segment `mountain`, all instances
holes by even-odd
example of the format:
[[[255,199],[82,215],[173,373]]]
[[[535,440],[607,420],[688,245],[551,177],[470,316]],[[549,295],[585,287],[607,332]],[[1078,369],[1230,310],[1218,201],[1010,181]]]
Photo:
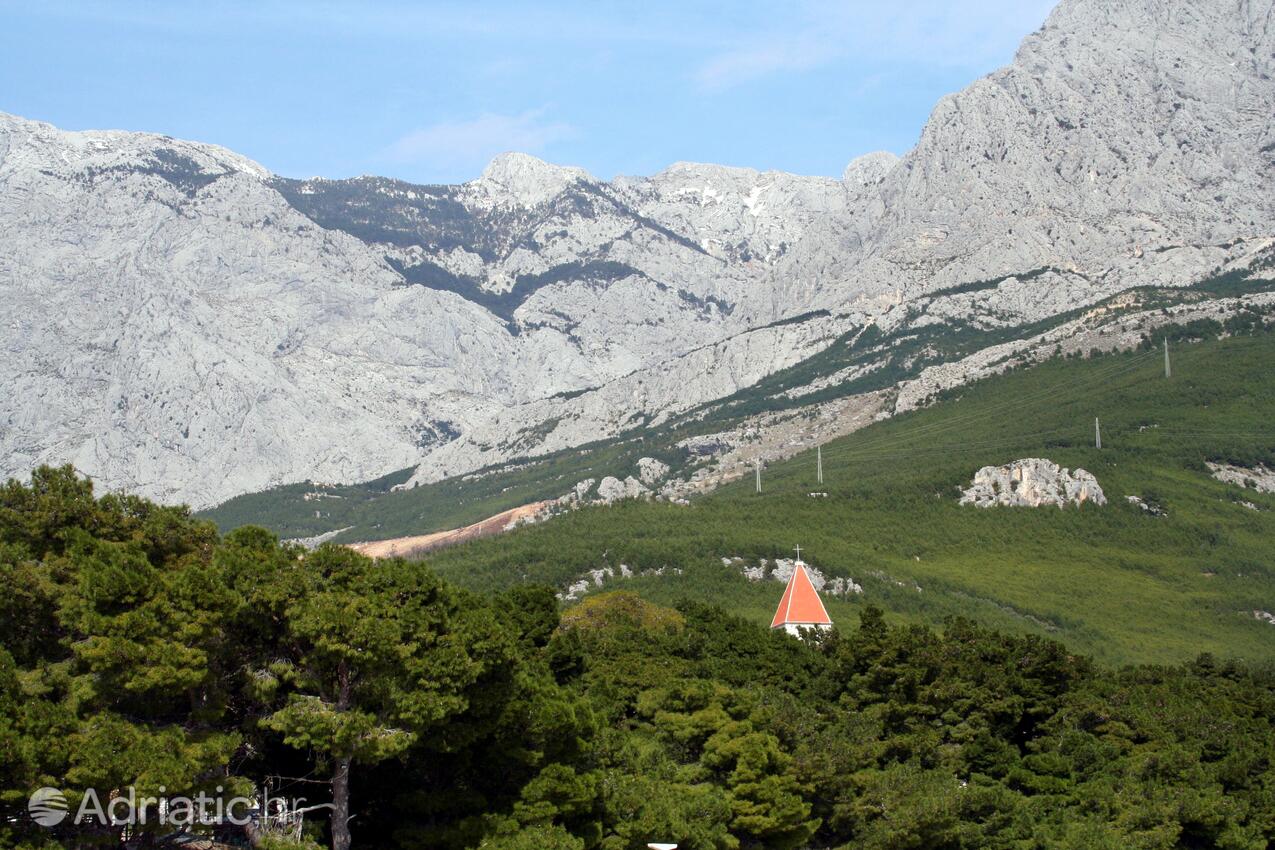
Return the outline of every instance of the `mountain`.
[[[422,555],[425,567],[479,592],[496,593],[525,582],[547,583],[570,603],[587,594],[631,590],[660,605],[692,600],[726,608],[765,627],[782,595],[796,544],[815,571],[832,620],[844,628],[868,605],[882,606],[896,618],[918,624],[965,616],[1006,631],[1046,636],[1109,664],[1182,662],[1203,653],[1264,663],[1275,653],[1275,573],[1269,553],[1275,528],[1275,444],[1269,423],[1275,419],[1275,293],[1266,293],[1244,322],[1192,322],[1160,329],[1172,339],[1172,378],[1165,379],[1160,344],[1097,356],[1059,358],[973,383],[928,408],[882,421],[822,445],[823,480],[818,482],[814,448],[767,466],[759,494],[751,474],[687,504],[641,499],[571,510],[505,534]],[[1023,473],[1016,503],[1040,507],[979,507],[966,497],[991,468],[1043,467],[1062,465],[1089,486],[1061,505],[1031,499],[1033,482]],[[1102,449],[1094,447],[1094,417],[1101,418]]]
[[[457,186],[423,186],[377,177],[338,180],[282,178],[222,148],[147,134],[65,131],[12,116],[0,116],[0,315],[6,357],[0,363],[0,474],[22,475],[39,462],[72,462],[107,486],[203,506],[292,481],[356,482],[411,469],[397,484],[425,485],[526,456],[553,453],[667,422],[789,374],[788,395],[840,386],[851,372],[813,369],[812,361],[886,375],[901,369],[886,345],[851,366],[839,359],[848,340],[926,336],[906,365],[914,373],[954,352],[950,340],[973,330],[1006,334],[1140,285],[1187,285],[1219,269],[1244,269],[1269,249],[1275,225],[1275,30],[1269,8],[1239,0],[1187,7],[1150,0],[1064,0],[1041,30],[1025,39],[1012,65],[939,102],[913,152],[861,156],[837,180],[681,162],[652,177],[606,180],[517,153],[499,156],[476,181]]]
[[[5,333],[3,473],[17,474],[43,460],[72,461],[108,485],[207,504],[289,479],[362,480],[415,463],[464,434],[471,449],[484,427],[497,441],[552,418],[570,395],[600,387],[574,403],[602,429],[615,429],[680,397],[687,403],[723,395],[796,360],[822,333],[819,328],[758,330],[776,315],[762,278],[771,266],[725,255],[802,227],[796,216],[763,215],[761,181],[777,182],[775,208],[838,197],[840,182],[707,169],[736,191],[760,201],[731,247],[701,246],[631,207],[632,198],[713,219],[671,188],[673,178],[635,183],[624,192],[523,156],[503,156],[478,180],[461,187],[416,187],[385,180],[287,182],[219,148],[141,134],[70,133],[8,116],[0,119],[0,265]],[[649,397],[620,411],[615,401],[637,392]],[[653,366],[664,386],[639,387]]]
[[[1056,8],[1042,28],[1025,39],[1011,65],[938,102],[916,148],[883,181],[880,204],[852,261],[855,274],[867,287],[929,290],[1041,268],[1052,272],[1032,285],[1046,299],[1059,289],[1073,302],[1141,283],[1187,283],[1233,256],[1249,240],[1271,236],[1275,197],[1271,190],[1275,167],[1275,17],[1269,5],[1244,1],[1184,4],[1145,0],[1066,0]]]

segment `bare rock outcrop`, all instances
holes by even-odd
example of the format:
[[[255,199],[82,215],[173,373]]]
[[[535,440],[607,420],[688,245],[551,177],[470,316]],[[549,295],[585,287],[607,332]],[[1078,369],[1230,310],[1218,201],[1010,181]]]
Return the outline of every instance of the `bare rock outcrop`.
[[[1208,466],[1212,472],[1213,477],[1220,481],[1264,493],[1275,493],[1275,471],[1262,464],[1258,464],[1251,468],[1230,464],[1208,462]]]
[[[1079,468],[1072,472],[1047,459],[1028,458],[1018,460],[1004,466],[985,466],[976,473],[970,487],[962,491],[960,504],[982,507],[1004,506],[1027,507],[1080,505],[1087,502],[1098,505],[1106,505],[1107,499],[1096,478],[1088,472]]]
[[[757,564],[752,564],[742,558],[722,558],[723,565],[737,567],[748,581],[755,582],[769,580],[786,583],[791,579],[796,563],[794,559],[777,559],[772,562],[767,559],[760,559]],[[806,570],[812,585],[819,592],[834,596],[860,595],[864,592],[862,586],[850,577],[829,577],[815,567],[805,563]]]
[[[644,457],[638,460],[639,480],[646,486],[653,487],[664,479],[670,471],[670,466],[654,458]]]
[[[522,154],[501,155],[479,179],[455,186],[422,186],[379,177],[291,180],[222,148],[140,132],[72,132],[0,113],[0,477],[27,474],[37,464],[73,462],[105,487],[206,507],[238,494],[306,480],[357,482],[415,465],[414,485],[607,438],[729,395],[815,355],[849,332],[929,304],[925,320],[1019,325],[1075,309],[1136,285],[1186,285],[1247,256],[1275,230],[1275,44],[1269,1],[1062,0],[1039,30],[1026,37],[1011,64],[940,101],[911,153],[861,156],[840,179],[678,162],[654,176],[604,180]],[[960,367],[927,375],[915,388],[921,397],[969,373]]]
[[[649,491],[641,482],[631,476],[627,477],[622,481],[614,476],[607,476],[602,479],[597,488],[598,501],[604,504],[611,504],[622,499],[637,498],[646,495]]]
[[[640,576],[682,575],[682,568],[665,566],[637,571],[622,563],[615,567],[609,565],[587,571],[569,583],[555,595],[563,602],[576,601],[591,591],[600,588],[617,579],[624,579]]]
[[[1137,495],[1127,495],[1125,498],[1128,503],[1138,508],[1142,511],[1152,516],[1161,517],[1167,516],[1167,513],[1163,507],[1153,500],[1149,500]]]

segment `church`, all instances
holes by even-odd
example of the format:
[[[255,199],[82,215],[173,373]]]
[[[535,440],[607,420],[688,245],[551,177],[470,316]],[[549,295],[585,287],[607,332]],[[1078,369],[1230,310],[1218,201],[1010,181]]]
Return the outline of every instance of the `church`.
[[[796,548],[797,557],[792,572],[771,624],[772,629],[782,628],[790,634],[800,637],[803,629],[815,629],[822,630],[831,628],[832,622],[807,572],[805,563],[800,558],[800,547]]]

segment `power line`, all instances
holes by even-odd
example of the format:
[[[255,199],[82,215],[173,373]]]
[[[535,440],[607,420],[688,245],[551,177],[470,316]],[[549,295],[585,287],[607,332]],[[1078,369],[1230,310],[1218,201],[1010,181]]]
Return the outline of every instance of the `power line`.
[[[1092,370],[1083,376],[1008,400],[985,405],[975,410],[911,428],[902,434],[882,434],[846,451],[839,458],[847,462],[896,459],[936,454],[962,453],[1014,446],[1046,437],[1076,433],[1071,427],[1011,436],[978,442],[963,441],[955,444],[930,444],[923,447],[908,446],[921,438],[930,440],[996,417],[1006,411],[1016,409],[1021,411],[1026,406],[1100,383],[1110,388],[1111,380],[1135,372],[1158,354],[1153,346],[1125,360]],[[1275,440],[1275,432],[1204,430],[1183,431],[1158,427],[1144,431],[1169,436],[1220,437],[1225,436]],[[1164,342],[1165,378],[1172,375],[1167,336]],[[1101,450],[1101,427],[1099,419],[1095,416],[1094,447]],[[817,447],[817,478],[823,483],[821,445]],[[757,471],[757,491],[761,493],[759,465]],[[1066,400],[1072,404],[1081,403],[1083,398]],[[1250,340],[1248,345],[1257,345],[1258,341]]]
[[[1011,438],[1002,438],[993,440],[921,447],[905,448],[895,451],[854,452],[843,455],[841,459],[851,461],[903,458],[918,455],[936,454],[1009,447],[1051,436],[1057,436],[1075,433],[1067,427],[1052,430],[1018,435]]]
[[[854,452],[843,455],[838,459],[847,462],[854,462],[903,459],[921,456],[978,452],[1018,446],[1025,443],[1036,442],[1046,437],[1066,435],[1076,433],[1070,428],[1061,428],[1052,430],[1018,435],[1012,438],[984,441],[908,448],[904,448],[894,451]],[[1263,433],[1233,434],[1230,436],[1247,436],[1275,440],[1275,433]],[[1171,436],[1214,436],[1207,433],[1176,433]]]
[[[1011,400],[989,404],[965,414],[959,414],[940,421],[918,426],[910,429],[907,436],[926,435],[935,430],[946,430],[952,426],[990,417],[997,413],[1048,399],[1071,390],[1078,389],[1097,382],[1107,383],[1110,379],[1137,370],[1154,352],[1136,355],[1135,361],[1116,364],[1096,370],[1081,378],[1016,397]],[[883,435],[877,439],[890,439],[890,435]]]
[[[1182,431],[1171,429],[1155,428],[1140,433],[1148,434],[1157,433],[1169,436],[1210,437],[1233,437],[1263,439],[1275,439],[1275,432],[1222,431],[1203,430],[1193,431]]]
[[[962,451],[966,449],[978,449],[1006,447],[1047,437],[1074,434],[1073,428],[1065,427],[1045,431],[1033,432],[977,442],[968,442],[934,445],[916,448],[901,448],[896,451],[863,451],[853,450],[841,456],[844,460],[880,459],[894,457],[904,457],[914,454],[930,454]],[[1209,431],[1205,430],[1179,431],[1169,428],[1160,428],[1138,431],[1131,427],[1117,432],[1108,427],[1108,434],[1115,433],[1129,434],[1134,436],[1160,434],[1167,436],[1206,437],[1236,437],[1275,440],[1275,432],[1260,431]],[[1101,425],[1095,417],[1095,442],[1099,442],[1101,434]]]
[[[1133,371],[1142,366],[1156,352],[1152,351],[1138,355],[1136,361],[1119,364],[1118,368],[1103,369],[1089,374],[1085,378],[1018,397],[1011,400],[991,404],[965,414],[949,417],[943,420],[912,428],[902,435],[883,434],[862,444],[859,448],[874,448],[894,443],[912,441],[923,437],[928,439],[960,429],[977,422],[994,418],[1001,413],[1026,406],[1098,382],[1109,384],[1111,380]]]

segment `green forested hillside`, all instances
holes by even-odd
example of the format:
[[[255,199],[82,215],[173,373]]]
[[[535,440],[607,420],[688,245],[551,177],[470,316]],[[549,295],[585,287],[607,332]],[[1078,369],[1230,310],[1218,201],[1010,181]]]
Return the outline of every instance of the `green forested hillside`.
[[[1176,662],[1205,651],[1250,659],[1275,658],[1275,627],[1255,618],[1254,610],[1275,611],[1275,497],[1214,481],[1204,462],[1275,463],[1275,335],[1240,321],[1228,338],[1214,339],[1224,328],[1208,324],[1173,330],[1174,376],[1165,380],[1159,347],[1129,353],[1060,360],[977,383],[937,406],[875,425],[824,447],[825,485],[815,485],[813,452],[767,469],[761,495],[744,480],[686,506],[641,502],[580,510],[535,527],[430,555],[426,563],[458,584],[493,591],[529,580],[564,586],[590,569],[623,564],[636,571],[678,566],[685,572],[618,581],[662,602],[685,598],[718,601],[758,622],[767,621],[780,592],[777,584],[752,585],[721,564],[722,557],[782,557],[800,543],[810,562],[831,575],[854,577],[865,589],[864,595],[830,605],[833,618],[850,619],[863,603],[877,604],[909,621],[936,624],[958,613],[1012,631],[1047,635],[1107,662]],[[1094,473],[1110,500],[1106,507],[981,509],[957,505],[958,490],[982,466],[1039,456]],[[1164,511],[1155,516],[1125,500],[1133,494]],[[1102,419],[1103,449],[1093,448],[1094,417]]]
[[[714,607],[685,600],[672,609],[624,592],[597,594],[562,612],[548,587],[519,586],[499,595],[467,593],[416,562],[376,561],[331,543],[309,552],[250,526],[222,536],[187,511],[114,494],[99,498],[73,470],[42,468],[26,483],[0,485],[0,849],[234,847],[286,850],[381,848],[413,850],[642,850],[655,840],[694,850],[1259,850],[1275,842],[1275,677],[1272,667],[1200,655],[1183,664],[1109,669],[1052,640],[996,632],[956,617],[939,630],[904,624],[865,605],[857,623],[804,642]],[[40,787],[66,794],[66,818],[37,821],[27,800]],[[687,587],[739,602],[712,573],[687,572]],[[267,815],[305,808],[299,841],[290,822]],[[274,803],[253,817],[251,798],[266,792]]]

